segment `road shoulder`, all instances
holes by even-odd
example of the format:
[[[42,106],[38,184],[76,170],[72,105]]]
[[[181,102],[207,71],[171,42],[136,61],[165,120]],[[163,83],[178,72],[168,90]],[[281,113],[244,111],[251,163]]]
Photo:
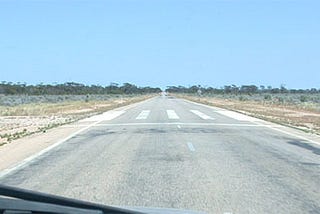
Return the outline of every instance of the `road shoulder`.
[[[90,118],[97,118],[97,116],[93,116],[82,120],[77,121],[71,124],[64,125],[50,129],[45,132],[33,134],[16,140],[8,144],[0,146],[0,177],[5,175],[11,171],[21,167],[23,165],[35,158],[37,156],[66,141],[72,137],[102,121],[97,120],[90,120]],[[109,112],[121,111],[125,111],[131,108],[144,102],[150,100],[149,99],[142,101],[125,106],[114,109],[101,114],[102,115]]]

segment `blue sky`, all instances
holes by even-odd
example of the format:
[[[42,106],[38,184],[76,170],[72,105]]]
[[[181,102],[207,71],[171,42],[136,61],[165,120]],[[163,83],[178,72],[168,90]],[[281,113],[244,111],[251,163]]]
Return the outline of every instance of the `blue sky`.
[[[231,84],[241,85],[252,84],[278,87],[283,83],[289,88],[320,88],[320,1],[273,1],[259,0],[253,1],[230,0],[226,1],[182,0],[156,0],[74,1],[1,1],[0,2],[0,81],[25,82],[30,84],[74,81],[89,84],[107,85],[111,82],[123,83],[128,82],[143,86],[156,86],[183,85],[187,86],[196,84],[218,87]]]

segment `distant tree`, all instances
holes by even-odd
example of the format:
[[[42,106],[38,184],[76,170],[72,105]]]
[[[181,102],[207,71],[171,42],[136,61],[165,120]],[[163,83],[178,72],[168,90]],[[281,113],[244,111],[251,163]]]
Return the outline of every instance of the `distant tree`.
[[[283,93],[287,93],[288,91],[285,86],[284,84],[281,84],[280,88],[280,92]]]
[[[272,88],[271,91],[271,93],[276,94],[280,93],[282,91],[278,88]]]
[[[227,94],[232,92],[232,87],[227,85],[225,86],[224,87],[224,93],[228,93]]]
[[[241,85],[240,91],[241,93],[250,94],[256,93],[258,91],[258,87],[254,85],[243,85],[242,87]]]
[[[231,84],[231,92],[235,94],[238,94],[239,92],[239,87],[237,87],[237,86],[233,84],[232,86]]]
[[[268,93],[269,92],[273,91],[272,90],[272,86],[267,86]]]
[[[197,93],[200,88],[201,87],[199,87],[195,85],[193,87],[192,85],[189,89],[191,93]]]
[[[157,93],[161,92],[161,88],[155,88],[147,86],[145,87],[139,87],[130,83],[125,83],[121,86],[117,83],[111,83],[107,86],[95,85],[86,85],[74,82],[68,82],[61,84],[54,83],[53,85],[40,83],[36,85],[28,85],[25,83],[15,83],[3,81],[0,84],[0,94],[9,95],[21,94],[32,95],[60,95],[75,94],[79,95],[102,94],[130,94]],[[267,89],[261,85],[260,89],[254,85],[244,85],[240,87],[234,85],[227,85],[221,88],[208,87],[204,87],[200,85],[194,85],[189,87],[181,86],[168,86],[166,91],[172,93],[188,93],[197,94],[200,90],[202,94],[221,94],[226,93],[239,94],[249,94],[249,95],[257,93],[271,93],[275,94],[282,93],[289,93],[309,94],[320,93],[320,91],[315,88],[307,89],[286,89],[284,85],[281,85],[280,88],[273,88],[269,85]],[[269,95],[265,99],[269,100]]]
[[[127,94],[131,94],[139,92],[138,91],[137,85],[136,87],[135,85],[128,83],[124,83],[123,86],[120,87],[120,89],[123,93]]]
[[[310,90],[310,94],[311,92],[313,94],[318,92],[316,88],[311,88]]]

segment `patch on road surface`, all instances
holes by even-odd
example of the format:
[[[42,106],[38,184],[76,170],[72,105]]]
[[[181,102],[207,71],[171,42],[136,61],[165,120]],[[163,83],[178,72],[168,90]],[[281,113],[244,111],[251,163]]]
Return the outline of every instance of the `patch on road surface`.
[[[313,146],[305,142],[301,142],[293,140],[286,143],[303,148],[308,150],[312,152],[317,155],[320,155],[320,149]]]

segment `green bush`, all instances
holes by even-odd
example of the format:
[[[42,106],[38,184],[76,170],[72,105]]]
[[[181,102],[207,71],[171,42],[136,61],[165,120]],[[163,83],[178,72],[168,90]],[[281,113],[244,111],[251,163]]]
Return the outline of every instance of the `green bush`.
[[[244,101],[248,100],[246,97],[242,96],[240,96],[239,99],[239,101]]]
[[[278,102],[280,103],[284,103],[284,98],[282,97],[277,97]]]
[[[306,102],[308,99],[309,98],[305,95],[301,95],[300,98],[300,102]]]
[[[273,97],[269,94],[265,94],[264,96],[264,100],[271,100],[272,98]]]

